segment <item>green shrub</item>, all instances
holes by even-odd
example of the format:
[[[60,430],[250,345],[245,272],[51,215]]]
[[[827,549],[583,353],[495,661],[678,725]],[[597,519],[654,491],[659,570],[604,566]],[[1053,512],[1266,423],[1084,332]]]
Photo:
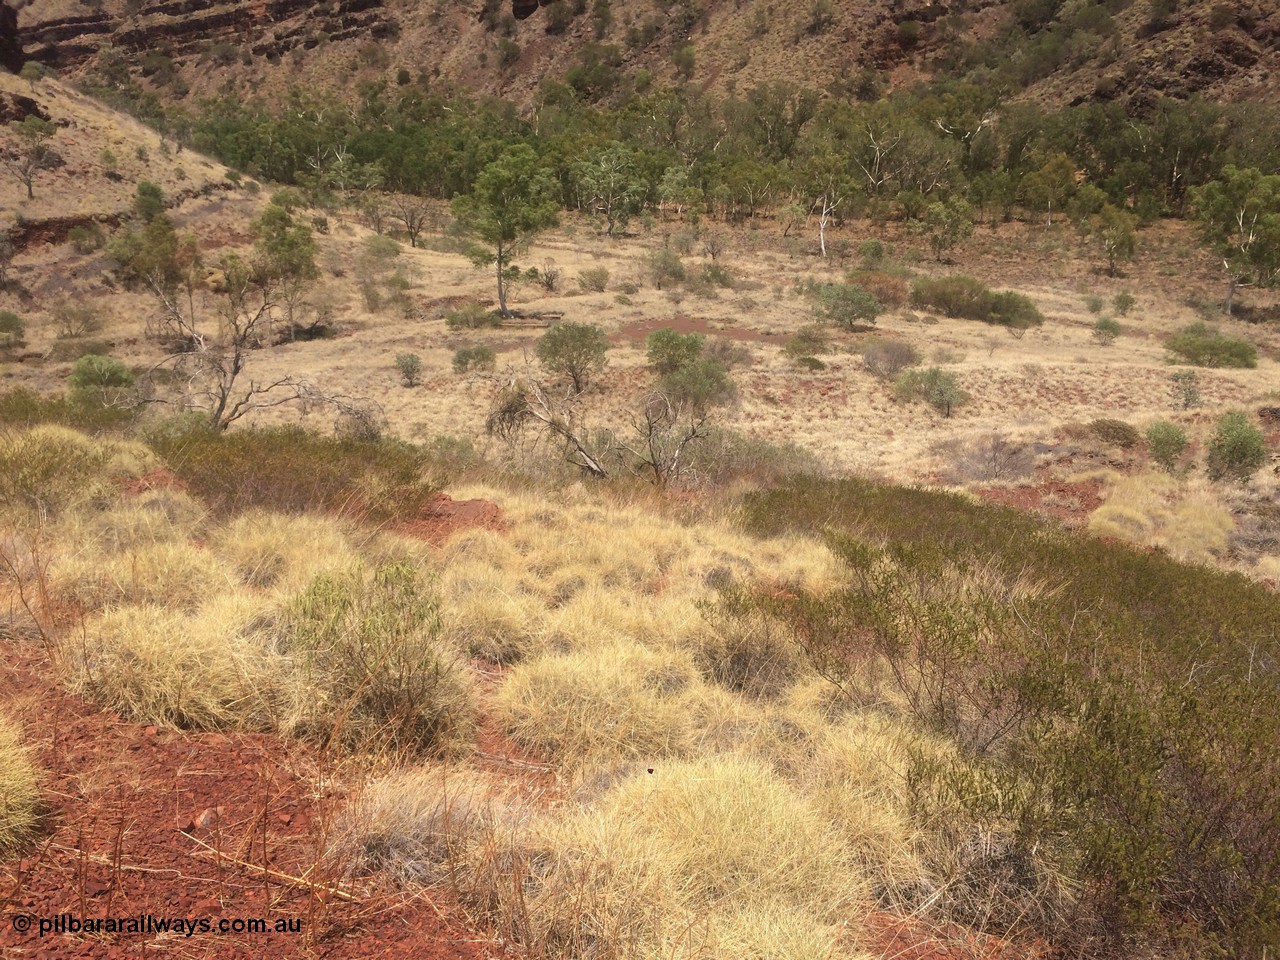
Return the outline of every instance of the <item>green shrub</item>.
[[[1242,339],[1225,336],[1218,330],[1203,323],[1195,323],[1184,328],[1168,342],[1167,347],[1174,354],[1192,365],[1204,367],[1251,368],[1257,367],[1257,350],[1254,345]]]
[[[992,293],[989,316],[976,318],[1014,330],[1022,330],[1043,325],[1044,317],[1029,297],[1012,291]]]
[[[475,371],[493,370],[496,364],[496,356],[492,349],[483,345],[479,345],[468,348],[459,348],[455,353],[453,360],[453,368],[456,373],[462,374]]]
[[[237,514],[255,507],[283,513],[327,512],[383,522],[417,518],[440,490],[434,461],[423,450],[399,441],[324,437],[297,427],[264,428],[223,433],[208,429],[204,418],[182,418],[152,429],[147,442],[188,488],[217,514]]]
[[[1126,422],[1110,418],[1101,418],[1091,421],[1088,425],[1089,432],[1098,439],[1106,443],[1125,449],[1133,448],[1140,442],[1141,437],[1137,429]]]
[[[1275,895],[1280,888],[1280,776],[1280,691],[1272,667],[1280,655],[1280,596],[1238,574],[1179,563],[1167,556],[1073,533],[1024,513],[937,491],[900,488],[854,479],[795,478],[743,499],[746,527],[758,535],[823,532],[850,569],[844,585],[820,594],[758,591],[755,608],[786,624],[804,656],[849,699],[862,695],[869,676],[894,685],[892,695],[926,725],[945,732],[964,746],[953,761],[918,754],[907,777],[917,814],[940,826],[947,841],[980,836],[988,859],[976,858],[939,905],[953,916],[1037,928],[1053,943],[1090,949],[1102,935],[1113,943],[1162,945],[1175,929],[1183,955],[1259,956],[1280,937]],[[1045,878],[1056,876],[1074,895],[1055,903]]]
[[[1112,344],[1120,335],[1122,331],[1121,325],[1114,319],[1110,317],[1102,316],[1093,324],[1092,331],[1093,339],[1100,345],[1107,346]]]
[[[722,264],[717,262],[703,264],[700,280],[703,285],[709,287],[732,288],[734,284],[734,279],[728,268]]]
[[[574,13],[565,0],[555,0],[547,9],[547,17],[546,32],[555,35],[563,34],[570,25],[574,17]]]
[[[650,278],[656,288],[660,290],[666,285],[683,282],[686,276],[684,267],[680,257],[675,251],[664,249],[649,252],[643,259]]]
[[[535,351],[540,362],[549,372],[570,377],[575,392],[581,392],[592,377],[601,371],[607,363],[608,337],[600,327],[592,324],[562,322],[554,325],[539,339]]]
[[[955,375],[934,366],[924,370],[908,370],[898,377],[894,385],[894,397],[901,402],[910,402],[918,399],[927,402],[946,417],[950,417],[955,408],[968,401],[968,394],[961,388]]]
[[[879,300],[862,287],[854,284],[821,284],[814,289],[814,314],[822,320],[847,329],[874,325],[883,308]]]
[[[1122,291],[1113,297],[1113,305],[1117,313],[1121,316],[1126,316],[1136,303],[1136,299],[1131,294],[1126,291]]]
[[[706,412],[710,407],[730,402],[736,395],[736,387],[723,366],[715,361],[699,357],[663,377],[660,384],[662,392],[675,402],[689,405],[694,412],[700,415]]]
[[[682,334],[671,328],[663,328],[648,335],[645,340],[648,362],[659,375],[667,375],[698,359],[702,352],[705,338],[701,334],[695,333]]]
[[[403,385],[410,388],[420,384],[422,361],[418,354],[410,352],[404,352],[396,355],[395,360],[396,366],[401,376]]]
[[[1213,480],[1227,479],[1244,482],[1267,461],[1267,453],[1262,432],[1250,420],[1245,411],[1233,410],[1222,415],[1208,449],[1206,464],[1209,477]]]
[[[749,480],[761,486],[771,485],[787,477],[821,472],[821,465],[812,452],[794,444],[781,444],[724,427],[712,426],[704,438],[686,448],[686,475],[698,477],[711,486],[722,487],[739,480]]]
[[[1192,370],[1182,370],[1171,375],[1170,380],[1174,387],[1177,401],[1180,408],[1184,410],[1199,407],[1202,401],[1199,389],[1198,374]]]
[[[830,352],[830,339],[826,329],[822,325],[812,324],[801,328],[786,344],[783,349],[784,353],[793,359],[806,356],[814,356]]]
[[[577,276],[577,280],[582,289],[587,292],[604,292],[610,279],[610,271],[605,267],[592,267],[580,271]]]
[[[1163,420],[1157,420],[1148,427],[1145,437],[1153,460],[1168,472],[1174,472],[1178,458],[1182,455],[1188,445],[1188,439],[1184,430],[1176,424]]]
[[[1015,330],[1022,330],[1042,324],[1044,319],[1034,302],[1024,295],[1013,292],[994,292],[972,277],[958,275],[937,279],[922,278],[912,285],[911,305],[920,309],[934,308],[950,317],[976,320],[1005,326]]]
[[[859,243],[856,250],[864,265],[871,270],[878,267],[885,257],[886,252],[884,243],[877,239],[869,239]]]
[[[78,359],[74,365],[69,381],[72,387],[81,390],[128,387],[134,383],[135,378],[131,371],[121,362],[109,357],[91,354]]]
[[[320,576],[292,602],[286,614],[283,647],[300,661],[306,696],[295,723],[296,732],[329,743],[368,747],[371,743],[433,755],[453,754],[471,739],[475,722],[475,704],[465,660],[442,641],[438,602],[412,566],[390,563],[371,572]]]
[[[28,427],[44,423],[58,424],[89,432],[95,432],[121,426],[132,420],[136,415],[138,408],[117,406],[106,403],[99,392],[73,391],[67,396],[45,395],[20,387],[0,393],[0,425]]]
[[[154,183],[147,181],[140,181],[137,185],[134,206],[135,211],[143,221],[149,223],[164,212],[166,205],[164,194],[160,187]]]
[[[87,225],[77,226],[70,229],[67,235],[68,240],[77,253],[86,254],[99,250],[105,245],[106,241],[105,233],[97,222],[92,222]]]
[[[514,65],[519,58],[521,52],[521,48],[519,44],[507,38],[503,37],[498,39],[498,57],[500,66],[506,68]]]
[[[1085,304],[1088,311],[1093,314],[1100,314],[1104,306],[1104,300],[1101,296],[1095,295],[1090,295],[1085,298]]]
[[[955,275],[949,277],[932,279],[924,278],[916,281],[911,288],[910,304],[917,309],[936,309],[951,318],[984,319],[990,310],[990,292],[986,286],[974,278],[962,275]]]
[[[502,319],[498,314],[487,309],[479,303],[470,303],[461,307],[448,311],[444,315],[445,326],[451,330],[489,328],[501,327]]]
[[[0,343],[6,346],[19,346],[24,343],[25,331],[25,323],[19,315],[10,311],[0,311]]]

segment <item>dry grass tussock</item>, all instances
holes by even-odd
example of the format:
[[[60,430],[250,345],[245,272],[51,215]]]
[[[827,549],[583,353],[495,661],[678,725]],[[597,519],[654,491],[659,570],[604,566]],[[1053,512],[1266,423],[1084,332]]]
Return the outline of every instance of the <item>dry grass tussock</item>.
[[[935,886],[926,864],[931,857],[931,838],[912,820],[909,776],[915,754],[951,754],[945,744],[911,730],[885,716],[872,713],[852,713],[840,718],[826,718],[792,703],[788,711],[776,714],[771,723],[759,725],[741,750],[765,762],[796,785],[817,813],[830,823],[880,903],[915,907]]]
[[[332,853],[359,871],[381,870],[407,884],[446,883],[476,912],[534,956],[549,958],[768,958],[857,958],[856,933],[869,906],[869,888],[858,866],[822,814],[764,764],[739,756],[656,764],[651,774],[640,770],[583,807],[540,808],[510,796],[490,776],[452,767],[407,770],[368,785],[339,820]]]
[[[116,504],[100,512],[79,511],[66,515],[54,534],[64,542],[76,544],[80,552],[109,556],[163,544],[183,543],[202,536],[208,515],[200,502],[186,493],[170,489],[151,489]]]
[[[1091,516],[1088,527],[1090,532],[1164,550],[1179,560],[1208,563],[1225,554],[1235,522],[1221,495],[1212,485],[1200,479],[1182,481],[1163,473],[1145,472],[1134,476],[1118,478],[1111,484],[1106,500]]]
[[[659,653],[630,642],[569,653],[545,655],[514,667],[496,694],[494,707],[501,723],[513,739],[575,768],[633,758],[678,755],[687,752],[693,744],[694,705],[702,687],[692,660],[669,652]]]
[[[290,593],[303,589],[317,575],[339,571],[357,560],[357,546],[362,540],[350,525],[336,519],[315,515],[290,516],[251,510],[232,519],[214,533],[210,543],[213,553],[230,567],[238,581],[250,587]]]
[[[357,873],[383,872],[405,886],[446,882],[463,886],[471,881],[467,865],[477,850],[491,846],[501,836],[509,850],[513,844],[512,831],[528,823],[529,805],[510,799],[497,779],[477,771],[446,765],[405,769],[371,782],[359,791],[337,822],[328,856]]]
[[[60,650],[67,686],[128,718],[173,727],[200,729],[240,728],[267,729],[275,726],[286,707],[290,662],[273,649],[269,608],[264,600],[243,591],[222,594],[193,614],[157,604],[118,606],[86,622],[81,635],[65,638]]]
[[[758,580],[818,588],[835,576],[837,564],[828,549],[814,541],[797,538],[757,541],[719,523],[683,524],[640,506],[587,502],[549,502],[547,498],[478,487],[454,492],[457,497],[495,500],[503,509],[509,532],[471,531],[452,538],[442,553],[443,617],[448,635],[475,655],[499,662],[517,662],[542,653],[561,653],[622,642],[687,649],[705,640],[718,644],[697,604],[714,599],[716,586]]]
[[[27,748],[21,743],[18,726],[0,713],[0,855],[8,856],[27,840],[37,824],[40,798],[38,773]]]
[[[101,611],[119,605],[145,605],[162,606],[185,611],[194,611],[210,599],[232,589],[234,582],[228,571],[205,550],[193,546],[188,540],[155,542],[104,556],[88,550],[65,555],[55,562],[51,574],[55,590],[62,597],[87,611]]]
[[[71,510],[106,504],[119,499],[119,481],[140,476],[158,465],[156,458],[144,445],[130,441],[90,437],[71,429],[53,425],[42,425],[21,431],[0,431],[0,513],[19,519],[35,514],[41,516],[55,516]]]
[[[623,782],[593,807],[536,823],[530,833],[530,862],[537,865],[529,896],[530,940],[552,956],[651,957],[848,957],[855,947],[841,922],[867,910],[869,889],[828,824],[798,793],[761,764],[738,757],[672,762]]]

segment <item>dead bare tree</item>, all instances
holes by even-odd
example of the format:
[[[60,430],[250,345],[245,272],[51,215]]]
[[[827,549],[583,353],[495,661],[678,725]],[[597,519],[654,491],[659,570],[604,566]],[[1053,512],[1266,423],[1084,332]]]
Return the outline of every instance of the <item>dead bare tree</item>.
[[[663,490],[680,476],[687,464],[685,454],[690,444],[706,436],[707,413],[697,414],[688,405],[674,403],[666,394],[652,393],[644,399],[640,415],[632,424],[638,441],[634,445],[623,443],[622,447],[634,457],[632,468],[637,474],[650,475],[654,484]]]
[[[608,479],[611,475],[608,465],[608,449],[600,451],[594,443],[589,430],[582,421],[577,406],[577,395],[559,396],[535,378],[526,374],[509,378],[499,384],[498,394],[486,420],[486,432],[506,440],[516,440],[528,427],[537,425],[563,443],[566,461],[599,479]]]
[[[177,355],[174,373],[186,380],[188,401],[197,397],[196,405],[208,412],[211,426],[218,430],[226,430],[232,423],[253,411],[305,400],[314,400],[318,392],[310,384],[292,376],[260,381],[244,374],[251,352],[264,345],[280,293],[274,278],[262,276],[248,266],[229,260],[223,264],[227,287],[226,300],[220,310],[220,332],[216,340],[199,337],[193,339],[193,350]]]
[[[621,439],[611,431],[591,431],[581,414],[582,393],[559,394],[537,379],[528,368],[518,374],[492,379],[499,388],[486,422],[488,434],[513,442],[533,428],[562,445],[566,461],[598,479],[610,479],[621,466],[665,489],[687,470],[689,445],[707,436],[708,416],[661,393],[653,393],[644,399],[638,416],[632,421],[633,437],[629,440]]]
[[[390,216],[404,225],[412,247],[416,248],[419,236],[431,223],[433,219],[432,207],[429,201],[422,197],[407,194],[397,196],[391,206]]]

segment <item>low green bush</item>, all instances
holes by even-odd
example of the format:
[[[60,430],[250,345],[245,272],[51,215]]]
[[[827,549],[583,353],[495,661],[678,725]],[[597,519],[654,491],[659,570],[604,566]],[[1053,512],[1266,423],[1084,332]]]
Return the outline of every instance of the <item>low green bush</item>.
[[[604,292],[610,279],[610,271],[605,267],[592,267],[584,269],[578,273],[577,280],[581,288],[587,292]]]
[[[696,360],[701,356],[705,339],[702,334],[694,333],[682,334],[671,328],[664,328],[647,335],[645,342],[647,358],[650,365],[658,374],[665,376]]]
[[[283,513],[328,512],[386,523],[418,517],[439,491],[438,466],[426,452],[401,441],[327,437],[296,427],[275,427],[221,433],[206,428],[203,417],[196,421],[183,418],[152,429],[148,443],[189,490],[218,514],[236,514],[255,507]]]
[[[963,405],[969,399],[968,395],[960,386],[956,376],[937,367],[931,367],[924,370],[909,370],[899,375],[894,385],[894,397],[901,402],[923,400],[932,406],[945,417],[950,417],[956,407]]]
[[[131,422],[137,414],[138,408],[127,408],[106,404],[99,393],[74,390],[67,395],[45,395],[20,386],[0,393],[0,425],[20,427],[28,427],[43,423],[59,424],[87,432],[95,432],[120,427]]]
[[[1152,459],[1168,472],[1174,472],[1178,459],[1184,452],[1188,444],[1186,432],[1179,426],[1166,420],[1157,420],[1148,427],[1145,436]]]
[[[499,314],[489,310],[479,303],[470,303],[443,314],[446,327],[451,330],[489,328],[496,328],[501,326],[502,320]]]
[[[1041,325],[1045,319],[1030,298],[1012,291],[1000,292],[992,291],[979,281],[969,276],[955,275],[942,278],[922,278],[913,284],[911,292],[911,305],[919,309],[935,309],[950,317],[976,320],[1003,326],[1016,330],[1022,330]]]
[[[727,371],[720,363],[700,357],[663,377],[660,382],[660,390],[676,403],[689,405],[698,415],[704,413],[711,407],[728,403],[736,397],[737,390]]]
[[[1109,346],[1119,337],[1122,331],[1121,325],[1113,318],[1104,316],[1099,318],[1093,325],[1092,334],[1094,341],[1103,346]]]
[[[826,329],[821,324],[811,324],[801,328],[784,346],[783,351],[787,356],[796,359],[801,357],[825,354],[830,352],[830,336]]]
[[[865,326],[873,326],[883,309],[879,300],[860,285],[841,283],[837,284],[820,284],[813,288],[812,294],[814,301],[813,312],[819,319],[847,329],[854,329]]]
[[[496,355],[492,349],[483,345],[479,345],[468,348],[460,348],[455,352],[453,360],[453,368],[456,373],[463,374],[468,372],[493,370],[496,363]]]
[[[1280,661],[1280,596],[1241,575],[1178,562],[1165,555],[1075,533],[1022,512],[935,490],[895,488],[859,479],[794,478],[743,499],[744,522],[753,534],[823,533],[850,571],[843,585],[825,594],[758,591],[755,609],[778,618],[813,665],[849,698],[861,696],[870,675],[894,686],[892,697],[925,724],[963,745],[955,760],[917,755],[907,776],[918,815],[943,827],[951,843],[979,835],[998,856],[998,869],[956,879],[975,894],[968,903],[1026,905],[1011,916],[967,912],[963,898],[942,905],[960,919],[1038,927],[1057,947],[1095,950],[1108,943],[1124,954],[1177,941],[1179,956],[1260,957],[1280,936],[1280,687],[1274,665]],[[1054,902],[1045,890],[1073,891]]]
[[[11,311],[0,311],[0,345],[7,346],[19,346],[24,343],[25,333],[25,323],[19,315]]]
[[[1088,424],[1088,431],[1095,437],[1103,442],[1123,449],[1127,449],[1137,446],[1141,440],[1141,436],[1136,428],[1126,422],[1112,418],[1100,418],[1092,421]]]
[[[121,362],[109,357],[91,354],[79,358],[74,365],[69,381],[72,387],[79,390],[88,390],[127,387],[133,385],[135,378],[131,371]]]
[[[1221,416],[1209,445],[1206,464],[1209,477],[1213,480],[1229,479],[1240,482],[1248,480],[1268,459],[1262,431],[1250,421],[1248,414],[1240,410],[1231,410]]]
[[[442,640],[438,601],[411,565],[389,563],[372,571],[320,576],[292,602],[285,613],[282,646],[297,658],[304,678],[304,698],[294,731],[324,742],[366,748],[373,744],[430,755],[449,755],[471,739],[475,724],[475,702],[466,661]]]
[[[395,361],[397,369],[401,376],[402,382],[405,387],[412,388],[420,383],[422,362],[418,354],[410,352],[404,352],[396,355]]]
[[[1242,339],[1225,336],[1216,328],[1203,323],[1195,323],[1184,328],[1167,342],[1167,347],[1173,355],[1194,366],[1232,368],[1255,368],[1257,364],[1258,349],[1252,344]]]

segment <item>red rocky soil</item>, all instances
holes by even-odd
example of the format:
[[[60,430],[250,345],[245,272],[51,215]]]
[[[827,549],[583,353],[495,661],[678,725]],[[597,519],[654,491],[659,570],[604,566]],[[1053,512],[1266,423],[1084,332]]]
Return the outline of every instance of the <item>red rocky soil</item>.
[[[394,529],[398,532],[438,546],[454,533],[460,530],[476,527],[488,529],[502,529],[502,510],[491,501],[476,499],[459,502],[444,494],[437,494],[431,501],[425,510],[415,518],[395,525]]]
[[[44,650],[29,641],[0,643],[0,700],[23,726],[45,772],[46,823],[36,843],[19,859],[0,864],[0,954],[7,958],[286,958],[476,960],[498,955],[501,950],[468,927],[440,896],[406,896],[365,881],[341,881],[336,871],[316,864],[324,825],[341,798],[316,796],[321,759],[299,744],[270,735],[175,732],[124,721],[57,687]],[[272,933],[121,934],[20,933],[21,917],[52,918],[60,914],[89,918],[145,916],[218,920],[264,919]],[[298,932],[274,932],[276,921],[296,921]]]

